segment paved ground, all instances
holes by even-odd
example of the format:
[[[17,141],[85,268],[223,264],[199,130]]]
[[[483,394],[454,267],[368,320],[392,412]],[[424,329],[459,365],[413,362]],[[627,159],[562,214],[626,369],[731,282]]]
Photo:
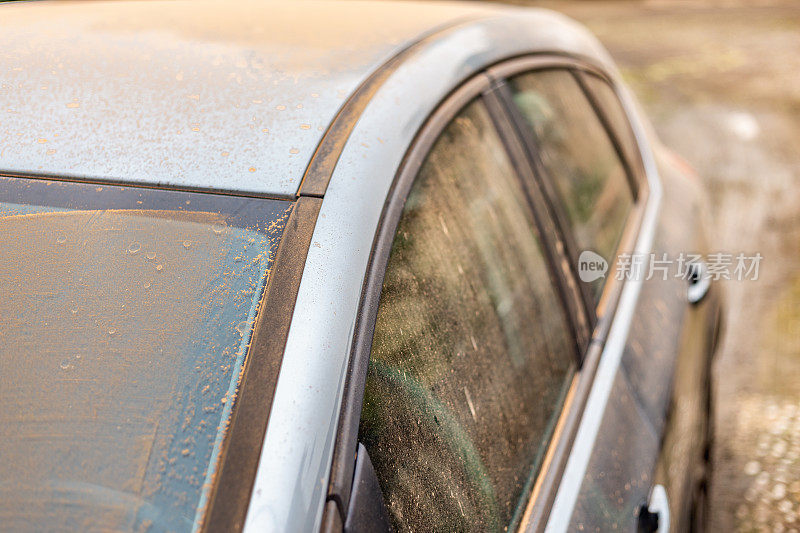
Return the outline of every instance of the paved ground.
[[[773,2],[535,2],[561,11],[587,24],[612,53],[649,114],[663,141],[685,157],[708,182],[714,251],[759,252],[764,256],[758,282],[726,282],[728,326],[714,370],[717,395],[714,473],[711,498],[711,531],[800,531],[800,186],[800,2]]]

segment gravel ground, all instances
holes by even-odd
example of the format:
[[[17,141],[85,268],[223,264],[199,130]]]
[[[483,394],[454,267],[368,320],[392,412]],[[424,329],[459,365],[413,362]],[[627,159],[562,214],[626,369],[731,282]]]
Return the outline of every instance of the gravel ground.
[[[725,282],[727,326],[715,365],[715,445],[710,508],[712,531],[800,531],[800,267],[800,159],[797,154],[800,143],[800,2],[769,2],[605,2],[533,2],[560,11],[586,24],[606,45],[651,118],[663,141],[690,162],[707,182],[713,251],[762,253],[759,281]]]

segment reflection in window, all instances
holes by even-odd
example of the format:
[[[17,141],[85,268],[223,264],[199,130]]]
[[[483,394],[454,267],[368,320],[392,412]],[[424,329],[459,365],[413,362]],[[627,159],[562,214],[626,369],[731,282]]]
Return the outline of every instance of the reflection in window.
[[[510,80],[514,101],[529,125],[548,178],[554,182],[558,199],[564,208],[568,224],[578,248],[577,253],[587,249],[597,252],[613,266],[616,262],[615,254],[629,213],[633,203],[633,196],[624,167],[604,128],[574,77],[566,70],[549,70],[520,75]],[[592,282],[591,290],[597,303],[604,284],[604,277]]]
[[[574,368],[574,349],[560,302],[550,278],[525,195],[483,105],[475,101],[442,132],[423,165],[409,195],[396,234],[385,278],[375,331],[359,435],[375,466],[396,529],[423,531],[503,530],[520,518]]]

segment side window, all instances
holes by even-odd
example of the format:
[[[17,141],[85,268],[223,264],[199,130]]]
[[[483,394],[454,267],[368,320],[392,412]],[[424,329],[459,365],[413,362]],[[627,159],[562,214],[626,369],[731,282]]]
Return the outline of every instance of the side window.
[[[359,434],[375,466],[396,531],[499,530],[518,522],[575,370],[574,344],[558,293],[550,277],[525,194],[483,104],[477,100],[466,107],[443,131],[422,165],[405,204],[388,263],[375,328]]]
[[[581,73],[581,77],[598,102],[610,124],[611,128],[619,142],[623,153],[627,161],[629,161],[635,174],[644,174],[640,151],[627,116],[614,90],[611,85],[596,75]]]
[[[514,102],[528,123],[547,178],[553,182],[557,200],[563,207],[567,223],[580,253],[584,250],[591,250],[601,255],[611,265],[615,264],[615,253],[634,199],[625,169],[606,131],[573,75],[566,70],[546,70],[519,75],[509,80]],[[591,291],[596,304],[603,289],[604,277],[592,282]]]

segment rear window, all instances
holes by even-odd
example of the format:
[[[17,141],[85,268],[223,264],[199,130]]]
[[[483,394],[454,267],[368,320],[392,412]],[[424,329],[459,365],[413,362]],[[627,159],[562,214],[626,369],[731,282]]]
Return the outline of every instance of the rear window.
[[[10,530],[50,530],[56,523],[66,530],[155,530],[190,531],[200,523],[215,473],[215,467],[233,407],[257,309],[283,228],[293,204],[287,201],[221,196],[209,194],[0,177],[0,285],[4,289],[0,303],[0,442],[0,523]]]

